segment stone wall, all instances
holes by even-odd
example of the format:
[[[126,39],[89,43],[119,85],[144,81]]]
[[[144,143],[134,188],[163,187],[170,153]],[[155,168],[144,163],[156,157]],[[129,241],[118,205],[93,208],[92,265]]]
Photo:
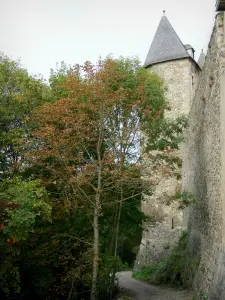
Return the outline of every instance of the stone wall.
[[[139,270],[143,265],[147,265],[151,263],[157,263],[164,257],[168,255],[178,241],[182,231],[186,228],[186,224],[183,219],[183,211],[179,209],[180,202],[172,200],[176,192],[180,191],[181,186],[181,182],[174,173],[179,175],[180,169],[175,165],[172,166],[168,165],[166,161],[161,160],[152,165],[150,160],[147,157],[142,160],[142,178],[147,181],[150,179],[151,183],[155,188],[152,196],[143,195],[142,206],[142,210],[147,217],[147,219],[143,227],[142,239],[135,265],[135,271]],[[172,151],[170,154],[171,159],[173,155],[176,159],[179,155],[179,152]],[[151,156],[162,154],[159,150],[151,153]],[[177,167],[176,172],[174,172],[174,167]]]
[[[190,58],[183,59],[165,62],[151,66],[150,70],[159,75],[164,81],[167,87],[166,97],[170,107],[170,111],[166,112],[166,117],[175,119],[178,115],[188,115],[190,109],[191,103],[198,81],[198,76],[199,70],[194,62]]]
[[[188,249],[189,253],[189,259],[187,271],[191,268],[192,260],[199,261],[199,265],[195,277],[191,279],[196,290],[203,291],[212,300],[220,300],[225,299],[225,195],[224,191],[225,181],[225,148],[224,144],[225,126],[225,87],[224,58],[225,54],[224,49],[224,25],[223,14],[218,14],[212,35],[204,67],[199,79],[199,84],[192,105],[189,116],[189,127],[186,134],[186,142],[183,152],[183,189],[192,193],[197,199],[197,204],[189,208],[188,219],[188,227],[190,232]]]
[[[180,202],[170,200],[181,188],[181,180],[177,179],[181,173],[179,168],[175,174],[171,170],[162,160],[152,173],[151,170],[151,160],[146,159],[142,159],[142,172],[144,180],[153,179],[156,183],[156,187],[152,196],[144,196],[142,203],[142,210],[149,219],[144,225],[141,244],[135,265],[135,271],[148,264],[158,262],[164,257],[168,255],[180,238],[181,232],[186,229],[186,223],[183,216],[183,211],[179,209]],[[179,116],[188,114],[189,112],[194,92],[198,82],[198,77],[199,69],[196,64],[190,58],[185,58],[153,65],[149,70],[159,75],[164,81],[167,88],[166,97],[170,107],[170,111],[165,112],[167,118],[175,119]],[[171,151],[170,155],[180,159],[180,151]]]

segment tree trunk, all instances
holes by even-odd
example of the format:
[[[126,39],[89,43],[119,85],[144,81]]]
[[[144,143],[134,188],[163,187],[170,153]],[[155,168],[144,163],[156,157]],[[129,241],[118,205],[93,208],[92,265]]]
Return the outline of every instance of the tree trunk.
[[[118,215],[116,227],[115,245],[114,252],[114,256],[118,255],[117,254],[118,242],[119,237],[119,233],[120,221],[122,208],[123,202],[123,171],[125,159],[125,153],[124,155],[125,150],[123,148],[121,144],[121,148],[120,167],[120,199]]]
[[[118,242],[119,238],[119,232],[120,224],[121,214],[123,201],[123,187],[122,178],[121,179],[120,188],[120,199],[118,211],[116,218],[117,216],[116,225],[115,239],[114,250],[114,257],[118,256],[117,255]],[[113,269],[112,273],[111,290],[110,296],[110,300],[112,299],[113,289],[113,287],[115,279],[115,269]],[[122,171],[124,160],[124,156],[122,155],[121,165],[120,166],[121,176],[122,177]]]
[[[122,182],[121,184],[120,199],[119,208],[117,220],[116,229],[115,241],[114,252],[114,256],[117,256],[117,249],[118,245],[119,233],[120,220],[121,216],[122,204],[123,197]]]
[[[97,288],[97,282],[99,263],[99,213],[100,195],[100,191],[97,191],[96,196],[96,200],[94,212],[94,220],[93,224],[94,228],[94,235],[93,254],[93,268],[92,283],[91,300],[97,300],[98,293]]]
[[[109,250],[109,254],[115,257],[115,241],[116,237],[117,223],[119,208],[119,204],[116,204],[114,212],[114,217],[112,229],[112,234],[110,244]],[[108,300],[112,300],[113,296],[114,287],[115,277],[115,268],[113,267],[111,271],[112,277],[111,276],[110,287],[110,299]]]
[[[116,227],[117,221],[117,217],[119,204],[116,203],[115,206],[113,213],[113,219],[111,231],[111,237],[108,250],[108,254],[112,256],[114,255],[114,251],[115,237]]]
[[[93,225],[94,232],[93,253],[93,268],[92,281],[91,300],[97,300],[98,298],[98,294],[97,281],[98,277],[99,261],[99,212],[101,203],[100,202],[101,198],[102,180],[102,169],[101,150],[103,134],[103,111],[101,106],[100,112],[99,133],[97,147],[96,146],[98,161],[97,172],[97,176],[98,180],[95,198],[94,214]]]

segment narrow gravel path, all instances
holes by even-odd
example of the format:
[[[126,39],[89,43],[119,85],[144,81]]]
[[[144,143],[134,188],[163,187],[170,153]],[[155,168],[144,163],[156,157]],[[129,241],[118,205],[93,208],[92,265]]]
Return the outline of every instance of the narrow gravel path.
[[[117,274],[119,281],[119,286],[122,294],[125,295],[131,296],[136,300],[191,300],[192,296],[186,291],[177,290],[170,288],[157,286],[146,283],[132,278],[132,272],[128,271],[124,271],[126,272],[120,272]]]

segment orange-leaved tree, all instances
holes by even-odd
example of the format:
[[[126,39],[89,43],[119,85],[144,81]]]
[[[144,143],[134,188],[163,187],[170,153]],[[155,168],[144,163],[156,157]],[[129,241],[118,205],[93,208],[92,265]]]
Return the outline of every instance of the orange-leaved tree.
[[[97,283],[101,257],[99,218],[104,214],[104,206],[112,205],[113,225],[112,234],[109,245],[109,251],[112,256],[117,256],[122,207],[125,202],[141,195],[142,191],[142,183],[139,175],[140,163],[140,154],[141,140],[145,133],[145,129],[158,120],[163,118],[163,113],[166,106],[164,95],[164,87],[162,81],[154,74],[140,67],[139,61],[135,59],[108,59],[98,61],[95,66],[88,62],[78,68],[71,69],[59,84],[57,88],[64,97],[45,105],[34,114],[31,121],[34,125],[32,136],[27,137],[27,144],[29,144],[29,163],[41,166],[49,175],[44,179],[51,184],[63,187],[64,191],[64,197],[61,206],[68,211],[74,211],[78,208],[83,209],[92,219],[93,233],[92,248],[93,254],[91,299],[97,299],[98,289]],[[114,267],[111,271],[115,272]]]

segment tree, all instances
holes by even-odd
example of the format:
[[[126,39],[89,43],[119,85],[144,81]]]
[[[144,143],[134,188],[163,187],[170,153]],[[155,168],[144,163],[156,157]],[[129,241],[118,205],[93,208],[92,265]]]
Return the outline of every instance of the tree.
[[[19,148],[18,140],[27,133],[26,119],[34,108],[44,103],[49,97],[49,89],[42,79],[39,79],[28,75],[27,71],[21,67],[20,62],[12,60],[0,52],[0,181],[18,172],[19,167],[22,158],[22,154]]]
[[[32,149],[29,153],[30,163],[39,167],[43,177],[48,174],[48,187],[55,184],[62,189],[62,197],[64,204],[64,209],[73,213],[79,208],[92,217],[93,235],[93,252],[92,299],[97,299],[97,281],[99,277],[99,265],[102,255],[100,240],[101,230],[99,226],[106,207],[111,204],[113,219],[113,232],[109,247],[110,256],[117,257],[121,217],[123,203],[141,196],[143,186],[139,173],[139,168],[141,136],[140,132],[151,126],[157,120],[163,118],[163,113],[166,106],[164,95],[164,89],[162,81],[155,75],[142,68],[136,59],[117,59],[108,58],[104,61],[99,60],[96,66],[88,62],[78,69],[70,69],[58,82],[57,89],[64,98],[57,100],[53,103],[47,104],[40,108],[33,117],[32,121],[36,127],[32,134],[32,138],[25,139]]]
[[[0,53],[0,231],[1,253],[2,264],[0,270],[1,283],[0,288],[0,292],[1,296],[12,295],[20,290],[20,282],[19,261],[21,252],[19,247],[23,239],[26,239],[36,222],[37,216],[42,214],[41,210],[45,208],[45,213],[50,214],[50,206],[43,200],[41,195],[47,196],[39,181],[35,181],[16,176],[21,175],[24,168],[23,155],[26,146],[20,144],[20,139],[27,135],[29,130],[25,119],[31,114],[34,108],[42,104],[50,98],[49,89],[42,79],[30,76],[25,69],[23,69],[19,61],[13,61],[2,53]]]

